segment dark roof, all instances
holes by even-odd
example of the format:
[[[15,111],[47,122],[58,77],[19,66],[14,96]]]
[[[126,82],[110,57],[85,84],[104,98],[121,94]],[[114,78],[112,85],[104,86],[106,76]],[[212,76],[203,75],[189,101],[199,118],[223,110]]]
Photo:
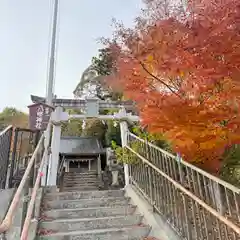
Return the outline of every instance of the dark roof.
[[[79,137],[69,136],[71,137],[66,136],[65,137],[61,137],[60,148],[60,154],[65,155],[76,155],[80,156],[93,155],[97,155],[105,153],[105,151],[104,149],[98,140],[98,139],[91,137]]]

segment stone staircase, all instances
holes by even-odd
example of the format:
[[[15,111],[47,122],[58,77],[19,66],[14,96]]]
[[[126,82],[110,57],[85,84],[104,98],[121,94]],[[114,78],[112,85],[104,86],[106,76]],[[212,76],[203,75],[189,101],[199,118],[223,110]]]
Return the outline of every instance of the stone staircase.
[[[67,192],[76,191],[94,190],[98,190],[100,188],[101,184],[101,183],[98,178],[97,173],[96,171],[86,171],[88,172],[83,172],[81,173],[77,172],[73,172],[65,173],[63,183],[63,188],[62,190]]]
[[[130,199],[125,197],[123,190],[114,190],[110,191],[90,191],[68,192],[64,192],[46,193],[44,197],[39,225],[37,240],[143,240],[150,233],[150,227],[145,225],[142,223],[143,217],[136,212],[136,207],[129,203]]]

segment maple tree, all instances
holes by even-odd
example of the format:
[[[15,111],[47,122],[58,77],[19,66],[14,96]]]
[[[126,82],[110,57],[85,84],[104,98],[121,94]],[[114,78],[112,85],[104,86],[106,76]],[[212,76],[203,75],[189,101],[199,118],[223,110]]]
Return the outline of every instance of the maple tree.
[[[221,158],[226,148],[240,142],[240,117],[239,112],[240,80],[240,3],[236,0],[196,0],[188,1],[185,5],[163,0],[145,0],[146,8],[141,16],[137,17],[135,28],[129,29],[120,24],[116,24],[116,30],[113,41],[106,41],[107,44],[111,44],[112,54],[117,56],[114,75],[110,76],[108,80],[110,84],[121,87],[125,95],[137,102],[143,125],[147,126],[150,132],[163,134],[171,143],[175,151],[181,153],[183,158],[198,165],[211,172],[219,172]]]

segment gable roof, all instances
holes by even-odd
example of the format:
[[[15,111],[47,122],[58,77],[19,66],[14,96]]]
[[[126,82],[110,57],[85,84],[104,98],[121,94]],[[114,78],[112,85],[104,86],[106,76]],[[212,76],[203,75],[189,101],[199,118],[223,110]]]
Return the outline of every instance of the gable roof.
[[[98,139],[93,137],[83,137],[67,136],[63,136],[62,138],[61,136],[60,147],[60,154],[65,155],[76,155],[80,156],[93,155],[97,155],[105,153],[105,151]]]

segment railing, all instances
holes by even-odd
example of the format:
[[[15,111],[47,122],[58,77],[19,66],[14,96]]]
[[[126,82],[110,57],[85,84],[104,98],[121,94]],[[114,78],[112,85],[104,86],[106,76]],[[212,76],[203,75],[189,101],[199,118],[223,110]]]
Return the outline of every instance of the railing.
[[[65,160],[65,156],[61,156],[63,157],[61,158],[58,166],[57,177],[57,186],[59,186],[59,189],[62,190],[64,177],[64,172],[65,174],[64,168],[65,164],[64,166]]]
[[[8,172],[10,160],[10,154],[12,137],[13,127],[11,126],[9,126],[1,132],[0,133],[0,189],[5,189],[9,176],[9,170]]]
[[[128,143],[126,148],[129,152],[128,157],[133,158],[131,162],[137,161],[137,164],[133,164],[129,165],[129,173],[131,182],[152,205],[155,210],[160,213],[163,217],[182,238],[189,240],[195,239],[202,240],[236,240],[240,239],[240,216],[239,212],[240,196],[240,189],[233,186],[201,170],[182,160],[180,161],[173,155],[136,136],[132,133],[128,133]]]
[[[39,139],[39,132],[37,131],[32,131],[31,129],[19,128],[18,127],[13,129],[12,145],[11,150],[11,155],[10,159],[11,163],[9,169],[9,176],[8,187],[11,188],[18,186],[21,180],[29,161],[34,150],[35,149]]]
[[[10,229],[11,231],[12,222],[16,213],[22,198],[25,197],[24,206],[22,207],[26,209],[25,214],[23,217],[24,222],[21,233],[21,240],[27,240],[28,236],[29,228],[31,221],[31,219],[35,217],[34,214],[35,202],[41,179],[42,175],[42,170],[45,164],[47,164],[48,154],[48,149],[49,143],[44,142],[44,136],[42,135],[34,151],[26,169],[22,179],[18,188],[17,189],[9,208],[5,217],[0,226],[0,234],[6,234]],[[26,201],[30,195],[31,194],[30,201]],[[48,146],[45,149],[44,146]],[[30,194],[30,189],[32,189],[31,192]]]

